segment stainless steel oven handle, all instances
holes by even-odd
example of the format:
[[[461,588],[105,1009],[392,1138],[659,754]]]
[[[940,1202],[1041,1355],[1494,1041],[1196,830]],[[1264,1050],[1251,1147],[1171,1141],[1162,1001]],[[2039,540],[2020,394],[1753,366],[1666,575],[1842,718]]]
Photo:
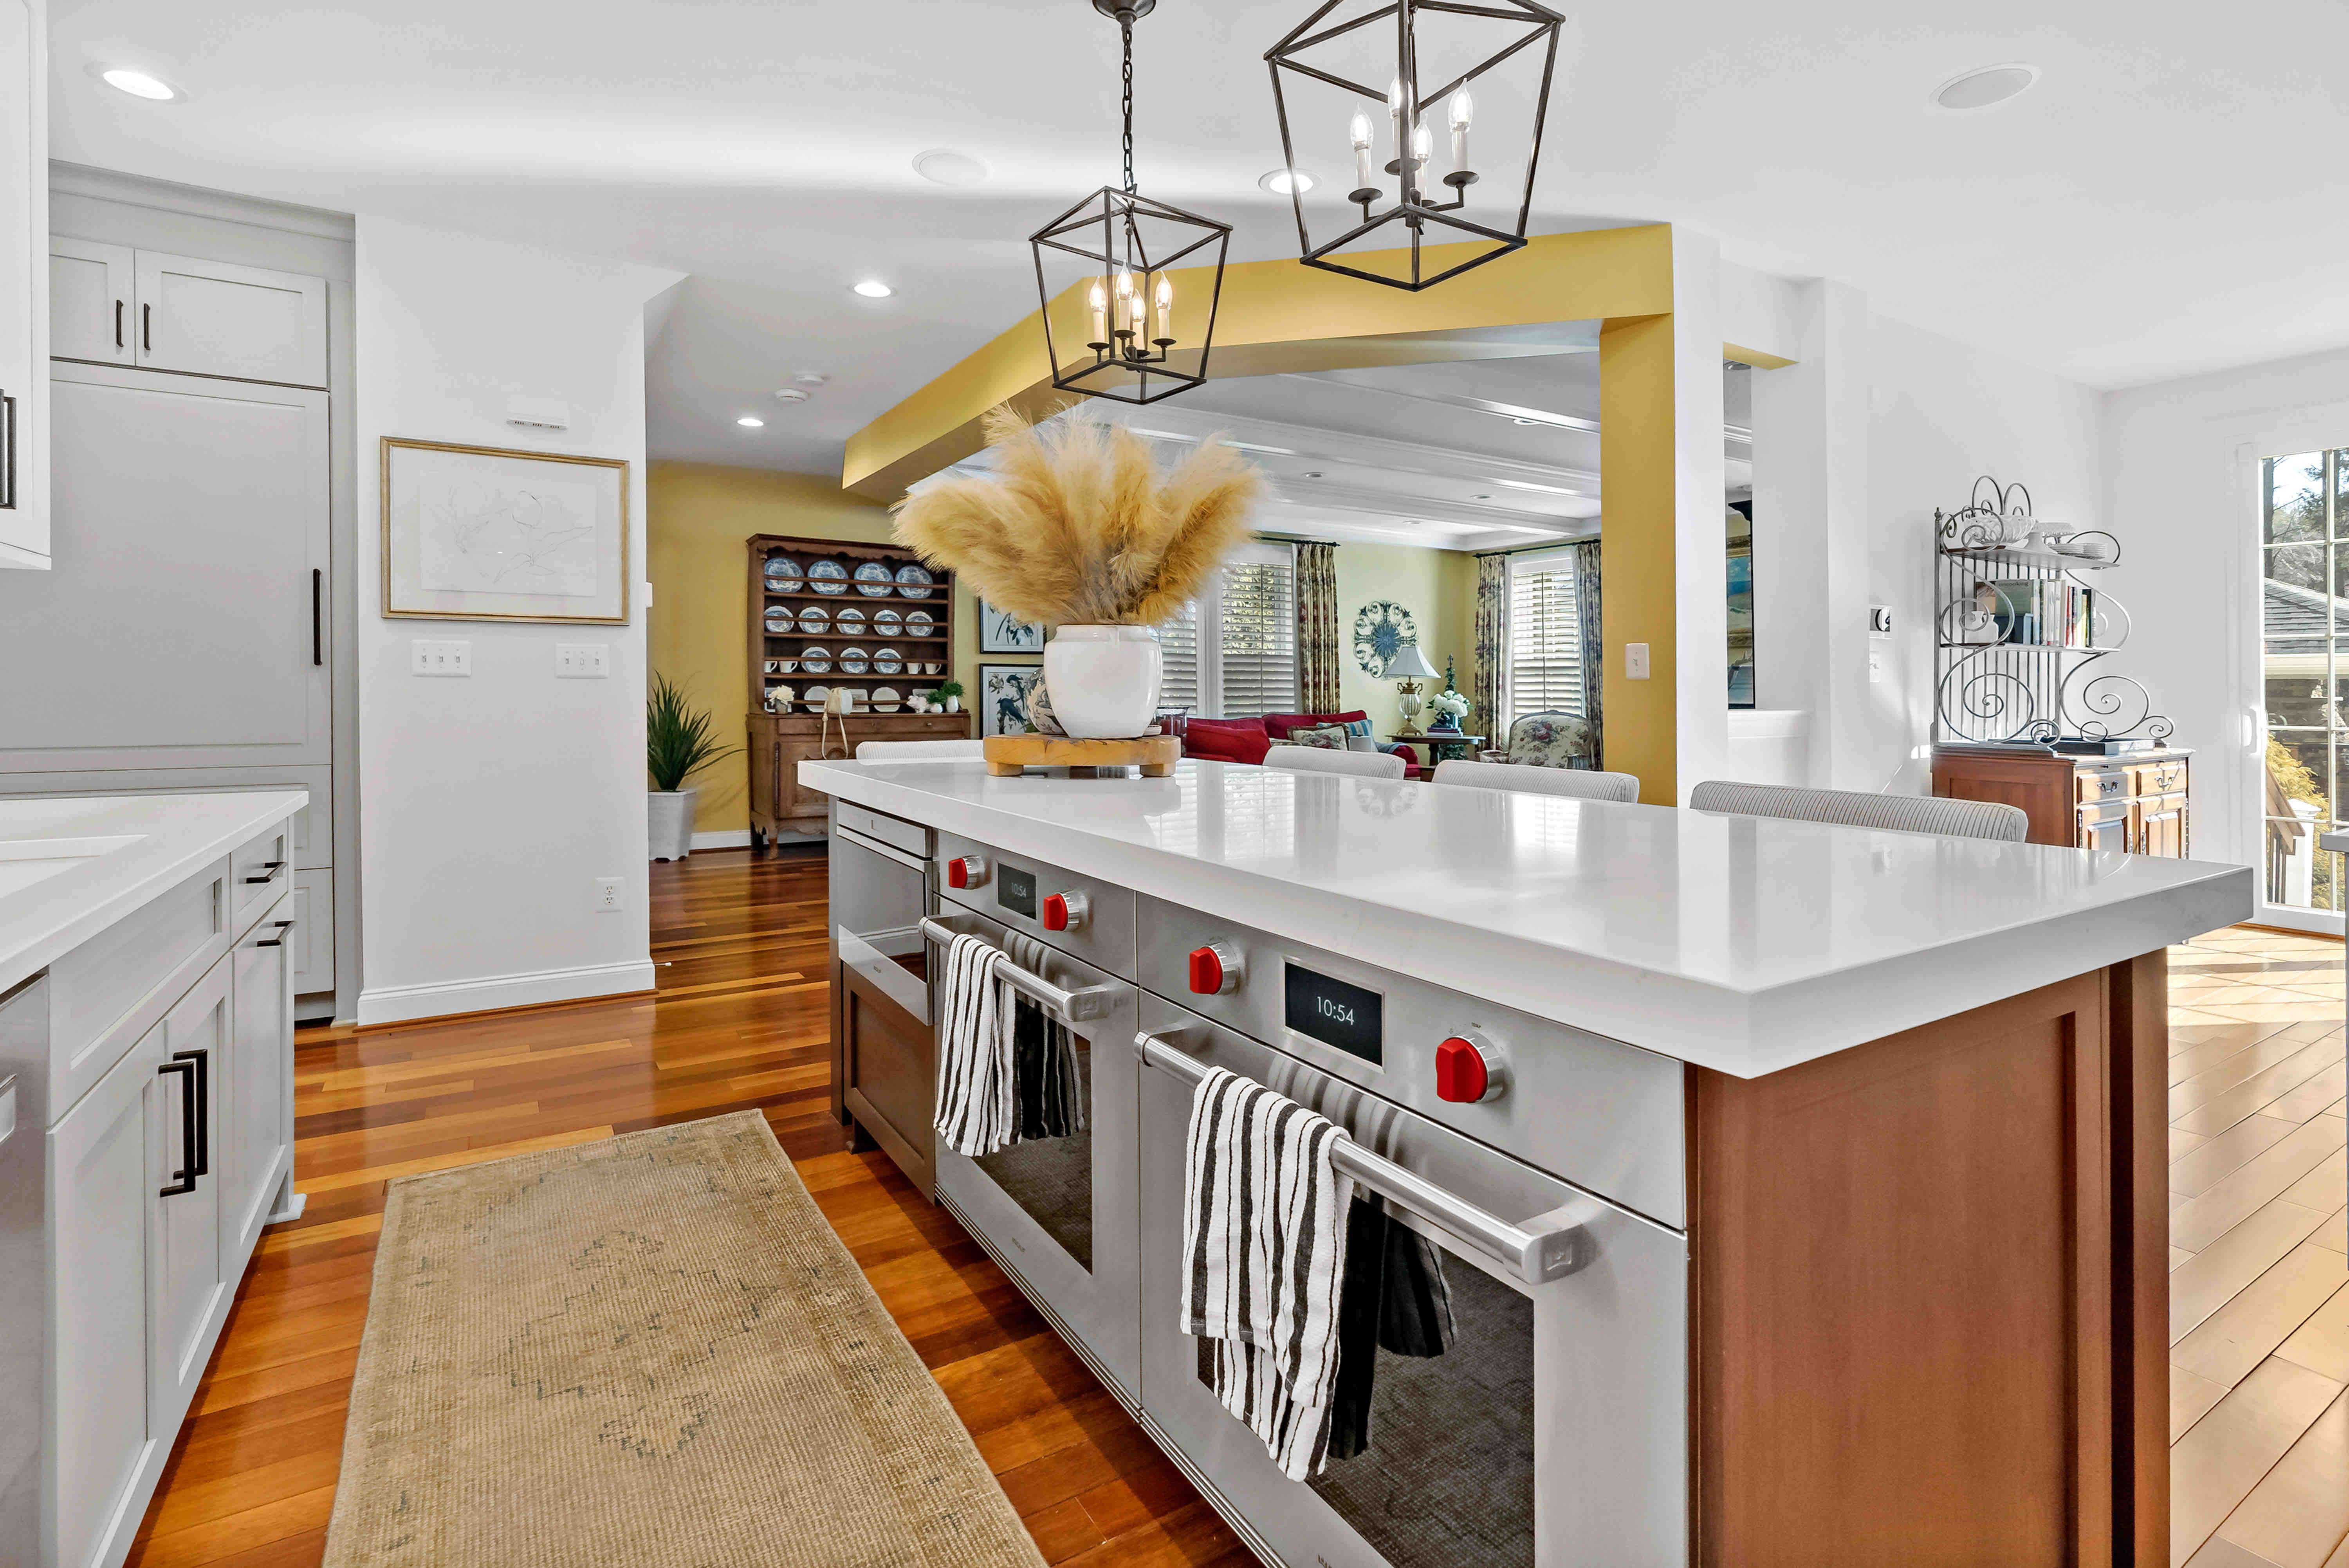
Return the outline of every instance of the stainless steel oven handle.
[[[1041,977],[1008,961],[1008,957],[996,972],[1008,984],[1072,1024],[1107,1016],[1123,987],[1110,985],[1069,989],[1057,986]],[[925,916],[919,923],[925,939],[947,945],[960,934],[937,920]]]
[[[1438,1186],[1404,1167],[1349,1139],[1335,1144],[1331,1162],[1342,1175],[1454,1233],[1508,1267],[1528,1284],[1541,1284],[1575,1272],[1584,1261],[1577,1256],[1580,1226],[1536,1220],[1537,1230],[1515,1225]],[[1203,1080],[1207,1069],[1181,1048],[1152,1032],[1138,1033],[1135,1043],[1141,1059],[1191,1086]]]

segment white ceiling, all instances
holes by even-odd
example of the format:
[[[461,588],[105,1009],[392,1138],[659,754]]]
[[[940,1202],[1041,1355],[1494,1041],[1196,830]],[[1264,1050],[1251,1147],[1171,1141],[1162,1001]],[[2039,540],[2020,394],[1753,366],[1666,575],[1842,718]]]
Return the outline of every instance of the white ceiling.
[[[52,0],[54,152],[59,159],[347,211],[376,211],[696,273],[674,305],[655,368],[657,452],[781,467],[829,468],[848,433],[1033,306],[1026,232],[1115,170],[1115,30],[1082,0],[354,0],[191,5],[185,0]],[[1571,6],[1535,212],[1538,230],[1662,218],[1708,229],[1745,263],[1855,282],[1883,312],[2106,387],[2349,344],[2341,149],[2349,142],[2349,8],[2333,0],[2250,0],[2231,5],[1990,0],[1928,10],[1850,0],[1683,0],[1676,5]],[[1143,189],[1236,222],[1236,257],[1291,253],[1288,206],[1254,184],[1279,158],[1261,51],[1310,9],[1304,0],[1165,0],[1140,27],[1136,114]],[[2011,59],[2043,67],[2040,83],[2014,102],[1966,117],[1930,109],[1930,89],[1958,70]],[[95,64],[140,66],[188,89],[184,103],[145,104],[98,84]],[[928,185],[909,164],[936,146],[976,154],[992,171],[975,190]],[[1300,125],[1300,163],[1348,184],[1337,130]],[[769,394],[800,370],[833,377],[809,404],[784,411]],[[894,299],[862,301],[846,285],[872,274],[898,286]],[[746,410],[770,418],[759,433],[731,424]]]

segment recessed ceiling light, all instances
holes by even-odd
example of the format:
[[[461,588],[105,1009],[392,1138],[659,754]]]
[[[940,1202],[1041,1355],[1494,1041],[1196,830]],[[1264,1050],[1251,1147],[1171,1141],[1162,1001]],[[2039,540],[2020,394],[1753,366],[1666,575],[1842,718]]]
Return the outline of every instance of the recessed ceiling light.
[[[1271,193],[1284,196],[1310,191],[1318,181],[1309,173],[1302,170],[1293,170],[1285,167],[1268,171],[1260,177],[1257,182],[1262,189]]]
[[[100,80],[129,95],[152,101],[171,101],[181,96],[177,88],[151,74],[129,68],[109,68],[100,72]]]
[[[737,425],[746,428],[758,428],[763,427],[764,421],[758,417],[747,415],[737,418]]]
[[[811,394],[802,388],[792,387],[777,389],[773,395],[776,399],[788,403],[803,403],[810,400]]]
[[[1322,471],[1317,470],[1304,472],[1301,477],[1309,480],[1319,480],[1324,477]]]
[[[1473,496],[1473,499],[1479,500],[1489,500],[1494,498],[1488,493],[1480,493]]]
[[[1932,94],[1932,103],[1944,111],[1965,112],[1989,108],[2014,98],[2032,86],[2041,75],[2039,67],[2025,63],[2008,63],[1967,71],[1942,83]]]
[[[978,159],[951,150],[939,149],[924,151],[914,159],[913,167],[917,174],[933,182],[950,187],[969,187],[984,182],[988,174],[988,166]]]
[[[867,279],[854,284],[854,292],[864,297],[876,299],[889,297],[895,293],[891,286],[878,280]]]
[[[829,377],[826,374],[812,372],[802,372],[792,377],[793,382],[799,386],[810,387],[819,387],[828,384]]]

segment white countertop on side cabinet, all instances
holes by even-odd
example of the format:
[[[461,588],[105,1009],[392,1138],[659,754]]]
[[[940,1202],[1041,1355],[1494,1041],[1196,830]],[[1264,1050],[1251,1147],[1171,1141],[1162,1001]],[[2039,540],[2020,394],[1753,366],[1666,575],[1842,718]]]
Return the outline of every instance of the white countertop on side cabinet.
[[[160,795],[0,799],[0,992],[5,992],[129,913],[306,805],[306,791],[274,789]]]
[[[2248,867],[1889,831],[1187,760],[1168,779],[994,778],[978,761],[800,764],[802,786],[1154,896],[1740,1077],[1755,1077],[2140,954],[2251,916],[2253,882]]]

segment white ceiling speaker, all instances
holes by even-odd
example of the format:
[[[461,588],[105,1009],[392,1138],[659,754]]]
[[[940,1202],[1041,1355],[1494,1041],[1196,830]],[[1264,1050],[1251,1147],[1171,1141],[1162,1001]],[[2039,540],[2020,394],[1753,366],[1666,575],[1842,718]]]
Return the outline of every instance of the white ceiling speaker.
[[[792,404],[804,403],[810,400],[811,395],[807,390],[795,387],[785,387],[775,391],[774,396],[777,400]]]
[[[937,149],[923,152],[913,160],[913,168],[922,178],[941,185],[958,188],[976,186],[985,181],[989,172],[987,165],[976,158],[952,150]]]
[[[803,372],[793,376],[792,380],[795,385],[807,387],[820,387],[827,384],[830,378],[827,374],[813,372]]]
[[[1987,108],[2018,96],[2035,83],[2041,73],[2038,67],[2025,63],[2010,63],[1972,69],[1943,82],[1932,94],[1932,103],[1942,110],[1960,113]]]

